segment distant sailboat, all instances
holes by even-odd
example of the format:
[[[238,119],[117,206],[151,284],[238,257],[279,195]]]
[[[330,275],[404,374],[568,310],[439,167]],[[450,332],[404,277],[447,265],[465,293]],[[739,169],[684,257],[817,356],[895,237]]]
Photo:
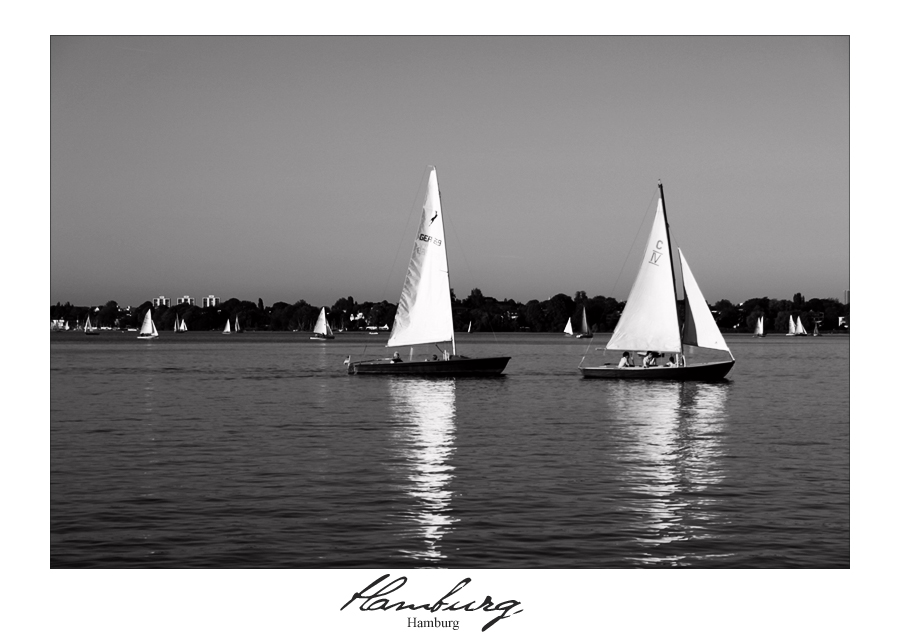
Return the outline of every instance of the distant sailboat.
[[[146,313],[137,339],[151,339],[159,337],[155,324],[152,319],[152,310],[148,309]]]
[[[314,334],[309,338],[312,340],[325,340],[334,339],[334,335],[331,327],[327,321],[325,307],[322,307],[313,330]]]
[[[227,317],[225,327],[222,334],[231,334],[232,330],[231,332],[230,319],[228,318]]]
[[[685,317],[683,328],[679,325],[675,274],[662,184],[660,181],[657,210],[641,265],[621,316],[605,350],[678,353],[679,359],[674,366],[624,367],[610,364],[592,367],[580,367],[583,376],[589,378],[622,379],[696,380],[714,381],[723,379],[734,365],[735,361],[714,319],[682,252],[678,249],[685,297]],[[732,360],[683,365],[683,350],[686,345],[727,352]]]
[[[188,329],[185,321],[182,317],[181,322],[179,328],[179,332],[187,332]]]
[[[574,332],[572,324],[571,317],[570,317],[567,322],[566,326],[564,327],[563,334],[566,336],[574,336]]]
[[[576,338],[592,338],[593,335],[588,325],[588,322],[586,314],[586,308],[583,307],[583,312],[581,325],[579,333],[576,336]]]
[[[764,326],[764,322],[763,317],[759,317],[757,321],[756,330],[755,328],[754,335],[756,337],[765,337]]]
[[[799,314],[796,318],[796,325],[795,330],[796,336],[807,336],[807,333],[800,319]]]
[[[789,329],[788,333],[786,333],[786,336],[796,336],[797,333],[795,324],[792,316],[789,315],[789,321],[788,325]]]
[[[472,332],[472,322],[470,321],[468,325],[468,329],[467,332],[470,333]]]
[[[85,323],[84,330],[84,334],[89,335],[99,335],[99,329],[93,327],[90,320],[90,316],[88,316]]]
[[[814,330],[812,334],[812,336],[820,336],[820,334],[818,328],[818,323],[816,320],[814,323]]]
[[[391,333],[386,347],[410,347],[409,360],[401,360],[397,351],[393,358],[350,362],[348,357],[348,374],[422,375],[450,377],[457,376],[496,376],[501,374],[511,357],[471,358],[457,355],[450,292],[449,270],[442,209],[436,169],[429,165],[427,189],[421,218]],[[432,355],[432,360],[413,361],[413,346],[437,344],[442,342],[451,342],[451,352],[438,348],[440,355]]]
[[[235,318],[235,322],[234,331],[235,333],[239,333],[242,332],[242,331],[239,325],[239,318],[237,315]]]

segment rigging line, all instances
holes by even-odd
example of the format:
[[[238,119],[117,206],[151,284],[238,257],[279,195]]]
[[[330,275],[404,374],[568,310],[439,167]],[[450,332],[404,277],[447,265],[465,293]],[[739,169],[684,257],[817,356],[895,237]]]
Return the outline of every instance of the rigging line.
[[[452,220],[452,214],[448,217],[445,212],[444,216],[450,226],[457,244],[454,248],[459,250],[468,273],[473,281],[477,279],[468,262],[461,244],[463,244]],[[494,338],[494,343],[499,343],[496,334],[489,318],[488,323],[489,327]],[[449,249],[448,251],[448,260],[449,258]]]
[[[650,209],[652,209],[654,200],[656,199],[656,193],[657,189],[654,187],[653,193],[645,211],[642,221],[635,235],[631,245],[614,284],[612,290],[611,297],[615,299],[615,292],[624,269],[634,249],[635,244],[639,236],[642,235],[642,229],[647,219]]]
[[[415,211],[416,207],[416,202],[419,198],[419,192],[422,188],[422,184],[428,172],[427,166],[419,180],[419,182],[403,232],[401,234],[400,242],[395,252],[395,256],[388,274],[385,281],[383,289],[381,293],[382,301],[384,301],[389,283],[395,267],[398,256],[404,242],[408,238],[407,229],[409,225],[410,219]]]

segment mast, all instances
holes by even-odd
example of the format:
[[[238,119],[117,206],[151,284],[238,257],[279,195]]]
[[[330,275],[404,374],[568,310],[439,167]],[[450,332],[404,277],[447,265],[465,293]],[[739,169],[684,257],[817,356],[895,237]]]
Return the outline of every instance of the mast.
[[[451,327],[451,336],[452,356],[456,356],[455,329]],[[443,214],[443,204],[438,180],[438,196],[441,212]],[[449,289],[449,251],[447,254],[447,277],[448,291]],[[431,166],[435,171],[435,178],[437,182],[436,170],[436,166]],[[451,299],[451,325],[452,323],[452,297]]]
[[[664,195],[663,186],[660,179],[658,183],[662,205],[669,255],[671,273],[672,277],[673,291],[677,306],[677,288],[674,270],[674,264],[672,254],[672,247]],[[684,357],[683,346],[683,328],[679,332],[679,336],[681,344],[681,349],[680,353],[683,360]],[[690,309],[687,305],[687,299],[685,296],[685,308]]]

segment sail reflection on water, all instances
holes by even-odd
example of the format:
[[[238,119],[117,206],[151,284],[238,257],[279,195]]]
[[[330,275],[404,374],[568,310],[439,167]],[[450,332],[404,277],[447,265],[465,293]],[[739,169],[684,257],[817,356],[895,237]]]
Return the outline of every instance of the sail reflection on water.
[[[400,452],[408,481],[406,492],[411,497],[408,517],[412,520],[414,537],[422,545],[412,548],[409,555],[434,562],[444,558],[440,551],[441,540],[456,520],[449,513],[452,494],[450,487],[453,479],[453,468],[450,462],[455,449],[456,382],[451,380],[392,377],[390,383],[391,408],[399,424],[392,427],[393,446]]]
[[[703,558],[702,540],[713,538],[710,528],[723,520],[715,509],[716,493],[713,489],[724,480],[722,437],[726,424],[725,407],[729,385],[701,383],[653,383],[618,381],[610,385],[610,404],[616,414],[615,421],[622,426],[622,435],[628,439],[626,455],[621,458],[623,478],[634,499],[629,510],[637,515],[636,540],[647,548],[636,558],[641,564],[677,563],[681,560]],[[680,542],[678,549],[667,549],[666,544]],[[697,544],[698,548],[684,547],[687,541]]]

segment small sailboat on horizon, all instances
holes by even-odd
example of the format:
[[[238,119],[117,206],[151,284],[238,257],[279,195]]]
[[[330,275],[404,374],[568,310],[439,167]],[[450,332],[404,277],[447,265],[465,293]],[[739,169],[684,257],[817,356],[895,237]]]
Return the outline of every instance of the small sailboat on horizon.
[[[99,335],[99,329],[92,326],[89,315],[88,314],[84,327],[84,335]]]
[[[571,317],[569,317],[566,325],[563,330],[563,334],[566,336],[574,336],[574,329],[573,329]]]
[[[584,367],[584,357],[579,367],[584,378],[663,380],[691,380],[714,381],[723,379],[735,364],[735,359],[718,328],[707,304],[681,250],[678,251],[684,296],[685,316],[683,327],[678,322],[676,278],[662,182],[658,182],[657,210],[641,265],[621,316],[605,350],[623,351],[623,358],[619,365],[607,364],[600,366]],[[732,358],[728,361],[717,361],[687,365],[684,358],[684,346],[724,351]],[[661,353],[669,353],[677,357],[674,364],[665,366],[634,367],[623,361],[634,352],[643,352],[652,359]]]
[[[764,324],[764,320],[762,316],[759,316],[757,322],[756,326],[753,337],[765,337]]]
[[[333,331],[327,320],[325,307],[322,307],[313,330],[314,334],[309,338],[312,340],[327,340],[334,339]]]
[[[581,324],[580,331],[576,334],[576,338],[582,339],[583,338],[593,338],[593,334],[588,326],[588,322],[586,313],[586,309],[587,308],[583,307]]]
[[[152,309],[148,309],[146,313],[139,333],[136,339],[143,339],[148,340],[156,338],[159,336],[158,332],[152,318]]]
[[[226,318],[226,323],[223,331],[222,334],[231,334],[230,318]]]
[[[410,347],[409,359],[402,360],[398,351],[394,353],[393,358],[357,361],[346,360],[349,374],[417,375],[449,377],[466,376],[499,376],[504,370],[511,357],[472,358],[457,355],[451,301],[448,259],[439,186],[435,166],[429,166],[424,205],[390,337],[385,347]],[[433,354],[430,360],[413,360],[414,346],[434,344],[441,355]],[[451,351],[442,349],[437,344],[451,342]]]

